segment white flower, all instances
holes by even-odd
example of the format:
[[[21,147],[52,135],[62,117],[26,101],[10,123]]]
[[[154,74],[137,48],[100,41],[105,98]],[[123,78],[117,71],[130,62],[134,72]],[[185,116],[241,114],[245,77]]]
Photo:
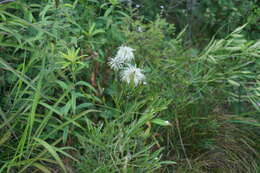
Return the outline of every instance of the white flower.
[[[167,125],[171,125],[171,123],[169,121],[165,121],[166,126]]]
[[[134,59],[134,52],[133,54],[134,49],[131,48],[126,46],[120,46],[118,49],[116,56],[114,58],[110,58],[108,63],[111,68],[112,69],[117,71],[118,70],[122,69],[124,65],[130,62]]]
[[[138,32],[143,32],[142,28],[139,26],[137,29]]]
[[[125,63],[125,62],[129,62],[134,59],[134,52],[133,54],[134,49],[131,48],[126,46],[120,46],[118,52],[117,50],[117,54],[115,58],[119,61]]]
[[[127,65],[129,66],[122,71],[121,72],[121,80],[127,82],[128,84],[132,81],[134,82],[135,86],[136,86],[141,83],[143,83],[145,79],[145,75],[143,74],[141,69],[136,67],[136,66],[131,65]]]
[[[124,61],[123,63],[122,59],[118,58],[109,58],[109,60],[108,64],[111,68],[112,69],[116,71],[117,71],[123,67]]]

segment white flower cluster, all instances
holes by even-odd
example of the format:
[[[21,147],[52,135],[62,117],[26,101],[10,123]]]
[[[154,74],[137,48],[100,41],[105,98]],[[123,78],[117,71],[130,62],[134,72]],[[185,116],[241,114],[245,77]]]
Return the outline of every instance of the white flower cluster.
[[[117,53],[116,57],[112,58],[110,58],[108,63],[113,70],[117,71],[123,68],[124,64],[129,63],[134,59],[134,55],[133,53],[134,49],[130,48],[131,47],[121,46],[117,52]]]
[[[129,84],[132,82],[134,82],[135,87],[136,86],[139,84],[145,83],[145,75],[143,74],[141,69],[136,67],[136,65],[131,63],[134,59],[134,49],[131,48],[126,46],[120,46],[115,57],[114,58],[110,58],[108,63],[112,70],[119,71],[120,69],[120,74],[121,80],[128,83]]]

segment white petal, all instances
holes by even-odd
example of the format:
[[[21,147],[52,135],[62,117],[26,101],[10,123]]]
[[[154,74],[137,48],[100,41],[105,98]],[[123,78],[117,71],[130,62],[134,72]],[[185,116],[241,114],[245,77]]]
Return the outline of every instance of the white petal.
[[[117,71],[118,70],[122,68],[123,67],[123,63],[120,59],[116,58],[110,58],[108,64],[111,68],[112,69]]]
[[[128,65],[128,67],[124,69],[121,73],[121,80],[127,82],[129,84],[132,80],[134,83],[136,87],[139,84],[143,83],[145,79],[145,75],[143,74],[141,69],[131,65]]]
[[[117,52],[116,58],[120,59],[122,62],[129,62],[134,59],[134,52],[133,54],[134,49],[131,48],[126,46],[120,46],[118,51]]]

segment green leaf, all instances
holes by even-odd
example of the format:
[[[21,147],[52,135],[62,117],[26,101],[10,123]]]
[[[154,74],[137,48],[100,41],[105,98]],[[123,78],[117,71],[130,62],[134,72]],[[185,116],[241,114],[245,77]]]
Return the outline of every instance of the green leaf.
[[[163,126],[171,126],[172,124],[168,121],[163,120],[158,118],[154,119],[151,121],[151,122],[158,125]]]
[[[48,171],[50,170],[41,164],[39,163],[35,163],[31,165],[37,168],[43,172],[44,173],[51,173],[51,171]]]
[[[85,86],[92,90],[92,91],[96,93],[97,92],[95,88],[90,84],[88,82],[82,81],[80,81],[76,83],[75,86],[76,86],[80,85]]]
[[[0,137],[0,146],[4,144],[5,142],[9,140],[11,136],[11,132],[9,131],[7,131],[4,135]]]
[[[65,90],[66,90],[70,87],[64,82],[59,80],[55,81],[60,85],[60,87],[64,89]]]
[[[257,127],[260,127],[260,123],[247,121],[237,120],[233,120],[228,122],[237,123],[250,125]]]
[[[51,154],[61,167],[65,173],[67,173],[67,171],[64,164],[63,163],[56,151],[55,147],[50,145],[46,142],[42,140],[39,138],[34,138],[35,140],[36,141],[40,144],[45,148],[46,148],[49,153]]]
[[[107,9],[104,15],[104,17],[108,17],[113,10],[114,8],[114,6],[111,6],[111,7]]]
[[[239,83],[233,80],[228,79],[228,81],[231,85],[239,87],[241,85]]]

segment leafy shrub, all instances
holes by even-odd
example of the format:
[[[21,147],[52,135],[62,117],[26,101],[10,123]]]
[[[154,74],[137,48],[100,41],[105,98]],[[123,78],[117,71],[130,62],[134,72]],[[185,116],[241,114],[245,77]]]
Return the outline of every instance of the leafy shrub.
[[[128,44],[136,48],[137,61],[147,67],[149,93],[159,93],[160,97],[171,99],[172,101],[168,109],[160,114],[160,118],[168,120],[173,123],[173,128],[162,132],[157,128],[163,147],[168,145],[166,158],[175,158],[182,154],[184,158],[196,159],[203,153],[214,152],[215,148],[219,148],[228,154],[224,156],[221,165],[217,160],[209,161],[221,167],[221,171],[246,172],[257,172],[257,165],[252,156],[255,151],[249,148],[258,148],[257,144],[249,140],[244,141],[244,145],[236,138],[226,136],[220,138],[224,138],[230,147],[226,148],[219,143],[217,134],[222,134],[223,123],[234,128],[234,136],[243,134],[235,128],[241,127],[236,123],[245,124],[249,124],[258,129],[259,124],[257,100],[259,100],[259,95],[254,93],[258,93],[259,76],[256,69],[259,67],[258,59],[259,45],[259,41],[247,41],[241,33],[244,27],[238,28],[224,39],[216,40],[212,40],[204,50],[200,52],[194,48],[187,51],[183,48],[181,38],[182,33],[175,38],[169,39],[169,34],[173,27],[168,25],[164,20],[158,19],[154,23],[142,24],[139,22],[131,22],[132,26],[125,31],[128,36]],[[229,154],[237,156],[233,157],[247,157],[251,159],[248,163],[242,160],[231,158]],[[216,166],[203,166],[199,172],[205,169],[211,171],[216,170]],[[251,129],[251,139],[256,140],[254,135],[259,133]],[[238,153],[234,153],[232,147],[240,147]],[[141,32],[136,31],[140,26],[144,30]],[[243,162],[247,166],[238,166]],[[193,165],[189,160],[187,165]],[[246,153],[252,153],[248,155],[243,155]],[[252,121],[252,117],[257,119]],[[244,135],[249,135],[247,131]],[[231,164],[232,168],[227,166]],[[248,138],[244,136],[243,139]]]
[[[189,25],[188,38],[193,40],[193,44],[200,46],[204,41],[209,39],[213,36],[217,35],[219,37],[225,37],[238,27],[245,23],[249,23],[244,32],[246,36],[256,40],[260,37],[258,32],[259,28],[258,24],[259,20],[259,7],[256,0],[221,0],[217,1],[199,0],[184,0],[176,1],[172,0],[162,1],[160,0],[152,2],[148,0],[134,0],[133,2],[140,5],[139,9],[140,13],[148,19],[155,19],[157,14],[160,14],[166,17],[171,22],[176,24],[178,31],[182,30],[186,25]]]

